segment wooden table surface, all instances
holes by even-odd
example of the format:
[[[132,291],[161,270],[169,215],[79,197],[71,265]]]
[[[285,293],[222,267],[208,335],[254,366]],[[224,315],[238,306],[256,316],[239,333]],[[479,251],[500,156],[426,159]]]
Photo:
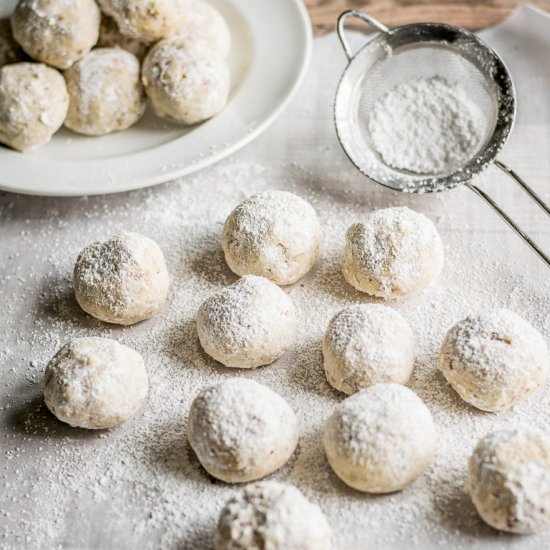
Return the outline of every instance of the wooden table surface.
[[[390,27],[409,23],[422,21],[443,22],[472,29],[478,29],[488,27],[499,23],[519,4],[526,3],[519,0],[305,0],[311,15],[316,34],[323,34],[332,30],[339,13],[347,9],[358,9],[366,12]],[[550,11],[550,0],[530,0],[528,3]],[[350,21],[350,26],[362,27],[361,22]]]

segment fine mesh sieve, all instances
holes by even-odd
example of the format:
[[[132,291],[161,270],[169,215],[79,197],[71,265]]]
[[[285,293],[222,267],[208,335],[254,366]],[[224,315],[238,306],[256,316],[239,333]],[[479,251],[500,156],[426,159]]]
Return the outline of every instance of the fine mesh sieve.
[[[345,152],[358,169],[373,181],[397,191],[416,193],[436,192],[465,184],[485,200],[525,241],[549,266],[550,260],[538,247],[486,193],[470,182],[473,177],[493,163],[506,173],[550,216],[550,209],[520,177],[495,158],[506,142],[514,124],[516,103],[514,87],[509,72],[498,55],[476,36],[463,29],[444,24],[424,23],[401,26],[391,30],[367,14],[354,10],[348,10],[340,15],[337,26],[338,35],[349,61],[338,86],[334,108],[335,123],[338,138]],[[414,173],[387,165],[373,146],[368,126],[369,118],[375,103],[388,92],[401,84],[420,78],[428,79],[433,77],[440,78],[451,83],[458,83],[470,100],[476,104],[482,117],[479,122],[483,137],[470,159],[460,166],[454,166],[444,173]],[[354,55],[346,39],[344,25],[346,19],[351,16],[358,18],[380,31]]]

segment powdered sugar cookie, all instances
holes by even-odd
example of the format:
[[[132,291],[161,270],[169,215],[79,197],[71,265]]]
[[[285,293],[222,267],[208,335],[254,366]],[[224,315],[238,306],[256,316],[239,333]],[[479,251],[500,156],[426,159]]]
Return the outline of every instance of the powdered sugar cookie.
[[[129,52],[134,55],[140,60],[143,59],[147,51],[147,45],[139,40],[127,37],[121,33],[115,20],[110,17],[103,14],[101,18],[100,32],[97,46],[101,48],[115,48],[117,47]]]
[[[363,222],[353,224],[346,233],[346,243],[342,258],[342,270],[347,281],[358,290],[380,298],[391,299],[421,291],[431,284],[438,276],[443,266],[444,254],[442,242],[434,225],[427,217],[406,207],[396,207],[375,211],[367,215]]]
[[[533,533],[550,527],[550,437],[534,427],[519,426],[496,431],[486,436],[479,442],[470,459],[468,469],[469,477],[468,484],[473,503],[483,520],[496,529],[519,534]]]
[[[227,380],[202,390],[193,402],[189,415],[188,426],[188,435],[190,444],[202,465],[212,476],[230,483],[251,481],[263,477],[276,470],[287,462],[297,446],[298,436],[297,420],[293,411],[284,399],[265,386],[251,380],[241,378]]]
[[[83,310],[102,321],[125,325],[130,325],[149,318],[161,311],[167,297],[169,285],[169,277],[162,251],[154,241],[138,233],[125,233],[101,242],[95,242],[85,247],[79,255],[74,268],[74,279],[75,297]]]
[[[49,363],[45,372],[44,387],[45,402],[51,412],[60,420],[73,426],[91,429],[104,429],[116,426],[132,417],[140,406],[148,391],[148,379],[141,354],[111,339],[99,338],[77,338],[62,347]]]
[[[182,26],[185,21],[186,14],[192,7],[195,1],[191,0],[139,0],[98,0],[103,12],[114,19],[123,35],[147,43],[152,43],[175,34]]]
[[[230,77],[229,70],[225,62],[210,56],[205,56],[191,47],[189,39],[184,36],[173,36],[157,43],[148,53],[144,61],[142,71],[142,80],[149,98],[157,115],[185,125],[193,125],[204,121],[214,116],[223,110],[227,102],[230,90]]]
[[[70,106],[64,125],[76,132],[87,135],[98,136],[125,129],[136,123],[145,112],[146,100],[140,79],[140,65],[138,59],[127,51],[117,48],[99,48],[91,52],[65,72],[65,76],[70,97]]]
[[[298,489],[290,485],[271,481],[253,484],[246,487],[227,502],[220,515],[216,532],[214,544],[215,550],[224,550],[269,548],[271,550],[328,550],[332,548],[330,527],[321,509],[316,505],[308,501]]]
[[[221,290],[209,298],[201,305],[197,317],[197,328],[200,341],[205,352],[218,361],[229,367],[252,368],[269,364],[285,353],[295,340],[297,327],[296,310],[291,300],[279,287],[262,277],[245,276],[232,285]]]
[[[349,397],[337,406],[325,425],[323,442],[328,460],[335,473],[348,485],[358,490],[373,493],[386,493],[400,490],[408,486],[424,472],[431,463],[435,448],[436,436],[430,411],[416,394],[404,386],[397,384],[376,384]]]
[[[100,11],[94,0],[20,0],[12,17],[12,27],[15,40],[22,46],[26,53],[34,59],[64,70],[86,55],[97,42],[99,34],[100,18]]]
[[[404,318],[396,311],[386,306],[373,304],[362,304],[348,307],[336,314],[329,323],[323,342],[324,367],[327,379],[334,388],[347,394],[351,394],[377,383],[393,382],[406,384],[412,371],[414,360],[415,340],[412,330]]]
[[[449,330],[441,347],[439,358],[439,368],[451,385],[464,400],[480,409],[495,412],[508,408],[534,392],[544,383],[549,371],[549,360],[547,346],[541,334],[526,321],[513,312],[502,309],[470,316],[459,322]]]
[[[320,242],[320,228],[316,213],[309,203],[292,193],[281,191],[266,191],[250,197],[235,208],[225,222],[222,238],[222,245],[227,263],[233,272],[239,275],[251,274],[265,277],[279,285],[287,285],[296,282],[310,270],[318,257]]]
[[[13,37],[10,20],[8,19],[0,19],[0,68],[6,65],[24,61],[28,59],[23,50]]]
[[[231,35],[230,30],[224,18],[216,8],[207,2],[199,0],[196,0],[185,13],[183,22],[177,33],[180,37],[185,38],[188,42],[188,48],[192,48],[198,56],[211,57],[221,60],[226,60],[230,52],[231,46]]]
[[[7,65],[0,69],[0,142],[19,151],[28,151],[47,143],[63,123],[69,106],[69,99],[65,82],[61,74],[57,71],[43,64],[26,62]]]

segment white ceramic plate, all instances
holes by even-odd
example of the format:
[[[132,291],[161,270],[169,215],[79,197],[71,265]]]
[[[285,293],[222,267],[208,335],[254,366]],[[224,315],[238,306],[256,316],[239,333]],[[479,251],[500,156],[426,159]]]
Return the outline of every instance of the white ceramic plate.
[[[196,127],[186,129],[158,118],[149,110],[138,124],[128,130],[97,138],[84,137],[63,128],[46,146],[32,152],[23,154],[0,146],[0,189],[22,193],[40,195],[71,196],[113,193],[149,186],[197,171],[229,155],[248,143],[265,130],[283,109],[303,78],[310,59],[312,42],[310,21],[301,0],[210,0],[224,15],[231,29],[233,42],[231,57],[232,88],[230,101],[226,109],[216,117]],[[17,1],[0,2],[0,16],[8,16]]]

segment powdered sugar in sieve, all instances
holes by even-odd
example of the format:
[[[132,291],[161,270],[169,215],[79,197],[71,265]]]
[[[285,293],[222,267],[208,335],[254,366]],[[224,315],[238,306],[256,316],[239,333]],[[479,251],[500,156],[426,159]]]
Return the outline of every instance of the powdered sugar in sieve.
[[[387,92],[374,103],[369,118],[368,127],[373,146],[384,162],[394,168],[424,174],[448,173],[459,168],[475,155],[482,142],[484,131],[482,122],[483,116],[478,106],[458,83],[452,83],[438,76],[429,78],[421,78],[399,84]]]

